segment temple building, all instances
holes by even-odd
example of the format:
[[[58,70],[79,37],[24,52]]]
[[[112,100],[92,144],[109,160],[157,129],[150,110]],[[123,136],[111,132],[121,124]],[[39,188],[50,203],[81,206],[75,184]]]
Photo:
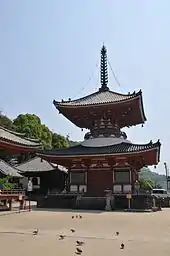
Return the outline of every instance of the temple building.
[[[43,148],[39,140],[27,138],[24,134],[9,130],[3,127],[0,127],[0,178],[9,177],[11,181],[13,181],[24,189],[27,189],[28,184],[28,180],[31,179],[33,187],[32,195],[47,194],[49,189],[52,191],[56,191],[59,192],[63,190],[65,186],[65,182],[67,175],[67,169],[62,166],[50,163],[36,156],[36,152]]]
[[[104,196],[106,190],[111,190],[113,194],[122,194],[133,193],[136,185],[138,185],[140,169],[145,166],[158,165],[160,154],[160,144],[159,140],[154,143],[151,141],[146,144],[134,144],[128,140],[126,133],[121,128],[139,125],[143,125],[146,120],[143,104],[142,91],[125,94],[118,93],[110,90],[108,83],[107,54],[106,46],[103,46],[101,50],[101,57],[100,78],[101,86],[96,92],[81,98],[75,100],[61,101],[52,101],[58,111],[79,128],[89,130],[84,137],[84,141],[76,146],[63,149],[58,149],[46,150],[37,154],[44,160],[64,166],[68,169],[68,178],[66,184],[66,189],[68,193],[81,193],[85,196],[97,197]]]
[[[47,194],[49,190],[55,192],[60,192],[64,190],[65,184],[65,180],[67,176],[67,169],[62,166],[50,163],[45,160],[44,160],[39,157],[35,157],[31,159],[16,166],[16,168],[23,177],[20,181],[23,186],[24,189],[27,189],[28,184],[28,180],[32,180],[33,190],[32,194]]]
[[[34,156],[36,152],[42,148],[42,146],[39,140],[36,139],[26,138],[25,134],[24,134],[9,130],[1,126],[0,127],[0,159],[5,159],[3,160],[8,161],[8,157],[10,160],[11,158],[18,163],[20,163],[27,160],[29,157]]]

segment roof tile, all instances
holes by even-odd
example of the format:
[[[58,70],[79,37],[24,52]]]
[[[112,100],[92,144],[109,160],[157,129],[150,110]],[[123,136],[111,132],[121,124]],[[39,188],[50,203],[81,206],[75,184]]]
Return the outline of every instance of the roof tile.
[[[125,101],[138,96],[141,95],[141,91],[137,92],[139,93],[126,94],[122,94],[111,91],[100,91],[96,92],[87,96],[74,100],[58,102],[54,100],[54,102],[53,102],[56,107],[59,106],[79,106],[92,105],[106,103],[112,103],[116,102]]]
[[[0,171],[3,175],[8,176],[20,178],[22,178],[22,175],[18,173],[18,170],[14,167],[13,167],[4,161],[2,160],[0,160]]]
[[[151,149],[153,149],[160,146],[161,145],[159,141],[155,143],[150,143],[142,145],[137,144],[125,143],[123,142],[119,144],[109,146],[99,147],[87,147],[80,145],[64,149],[59,149],[47,150],[39,152],[39,155],[47,155],[66,156],[85,155],[89,155],[108,154],[115,154],[132,153],[145,151]]]
[[[44,160],[39,157],[36,157],[26,162],[19,165],[17,165],[17,169],[21,171],[22,172],[35,172],[50,171],[55,169],[50,163],[45,160]]]
[[[34,141],[24,138],[22,138],[12,131],[10,131],[2,127],[0,127],[0,140],[2,140],[12,142],[18,144],[27,146],[32,147],[39,147],[41,146],[40,143],[38,143]]]

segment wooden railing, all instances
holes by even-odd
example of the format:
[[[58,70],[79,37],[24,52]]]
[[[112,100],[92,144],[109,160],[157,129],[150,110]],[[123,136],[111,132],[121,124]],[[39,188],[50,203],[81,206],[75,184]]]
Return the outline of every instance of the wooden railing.
[[[1,189],[0,191],[0,195],[25,195],[25,191],[21,189],[10,189],[12,190],[8,189],[10,190],[6,189]]]

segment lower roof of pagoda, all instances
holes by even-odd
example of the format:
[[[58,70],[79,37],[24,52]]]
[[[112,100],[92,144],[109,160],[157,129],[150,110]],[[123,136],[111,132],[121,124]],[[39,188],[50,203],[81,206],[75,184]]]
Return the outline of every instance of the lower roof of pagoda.
[[[37,150],[41,148],[41,146],[40,142],[35,139],[31,139],[24,137],[23,138],[23,134],[17,133],[9,130],[3,127],[0,127],[0,148],[9,149],[16,150],[14,149],[18,150],[20,149],[21,151],[28,150]]]
[[[84,146],[80,144],[73,147],[66,148],[62,149],[56,149],[40,151],[38,155],[43,158],[43,157],[51,159],[69,157],[94,156],[100,156],[119,155],[140,153],[154,150],[157,151],[158,158],[159,160],[160,148],[161,144],[160,144],[159,140],[155,143],[151,142],[147,144],[139,145],[141,144],[134,144],[126,142],[124,142],[117,144],[106,146],[90,147]]]

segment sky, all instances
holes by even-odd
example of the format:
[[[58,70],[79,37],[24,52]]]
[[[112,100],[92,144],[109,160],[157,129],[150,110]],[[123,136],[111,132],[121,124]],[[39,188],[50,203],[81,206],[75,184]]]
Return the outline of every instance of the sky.
[[[71,140],[83,140],[84,132],[60,115],[52,104],[53,99],[58,100],[71,98],[75,99],[96,91],[100,85],[99,72],[100,50],[104,42],[108,51],[108,59],[119,81],[120,87],[116,82],[110,68],[109,71],[109,86],[111,90],[124,93],[136,91],[142,88],[145,112],[147,121],[143,128],[139,125],[125,130],[130,140],[134,143],[148,143],[151,139],[154,143],[159,138],[161,142],[161,161],[155,172],[164,173],[164,162],[170,165],[170,104],[170,35],[169,31],[170,25],[170,0],[144,0],[140,1],[132,0],[88,0],[84,1],[76,0],[28,0],[0,0],[0,108],[2,112],[12,118],[21,113],[34,113],[40,117],[43,123],[47,125],[51,130],[64,135],[69,135]]]

